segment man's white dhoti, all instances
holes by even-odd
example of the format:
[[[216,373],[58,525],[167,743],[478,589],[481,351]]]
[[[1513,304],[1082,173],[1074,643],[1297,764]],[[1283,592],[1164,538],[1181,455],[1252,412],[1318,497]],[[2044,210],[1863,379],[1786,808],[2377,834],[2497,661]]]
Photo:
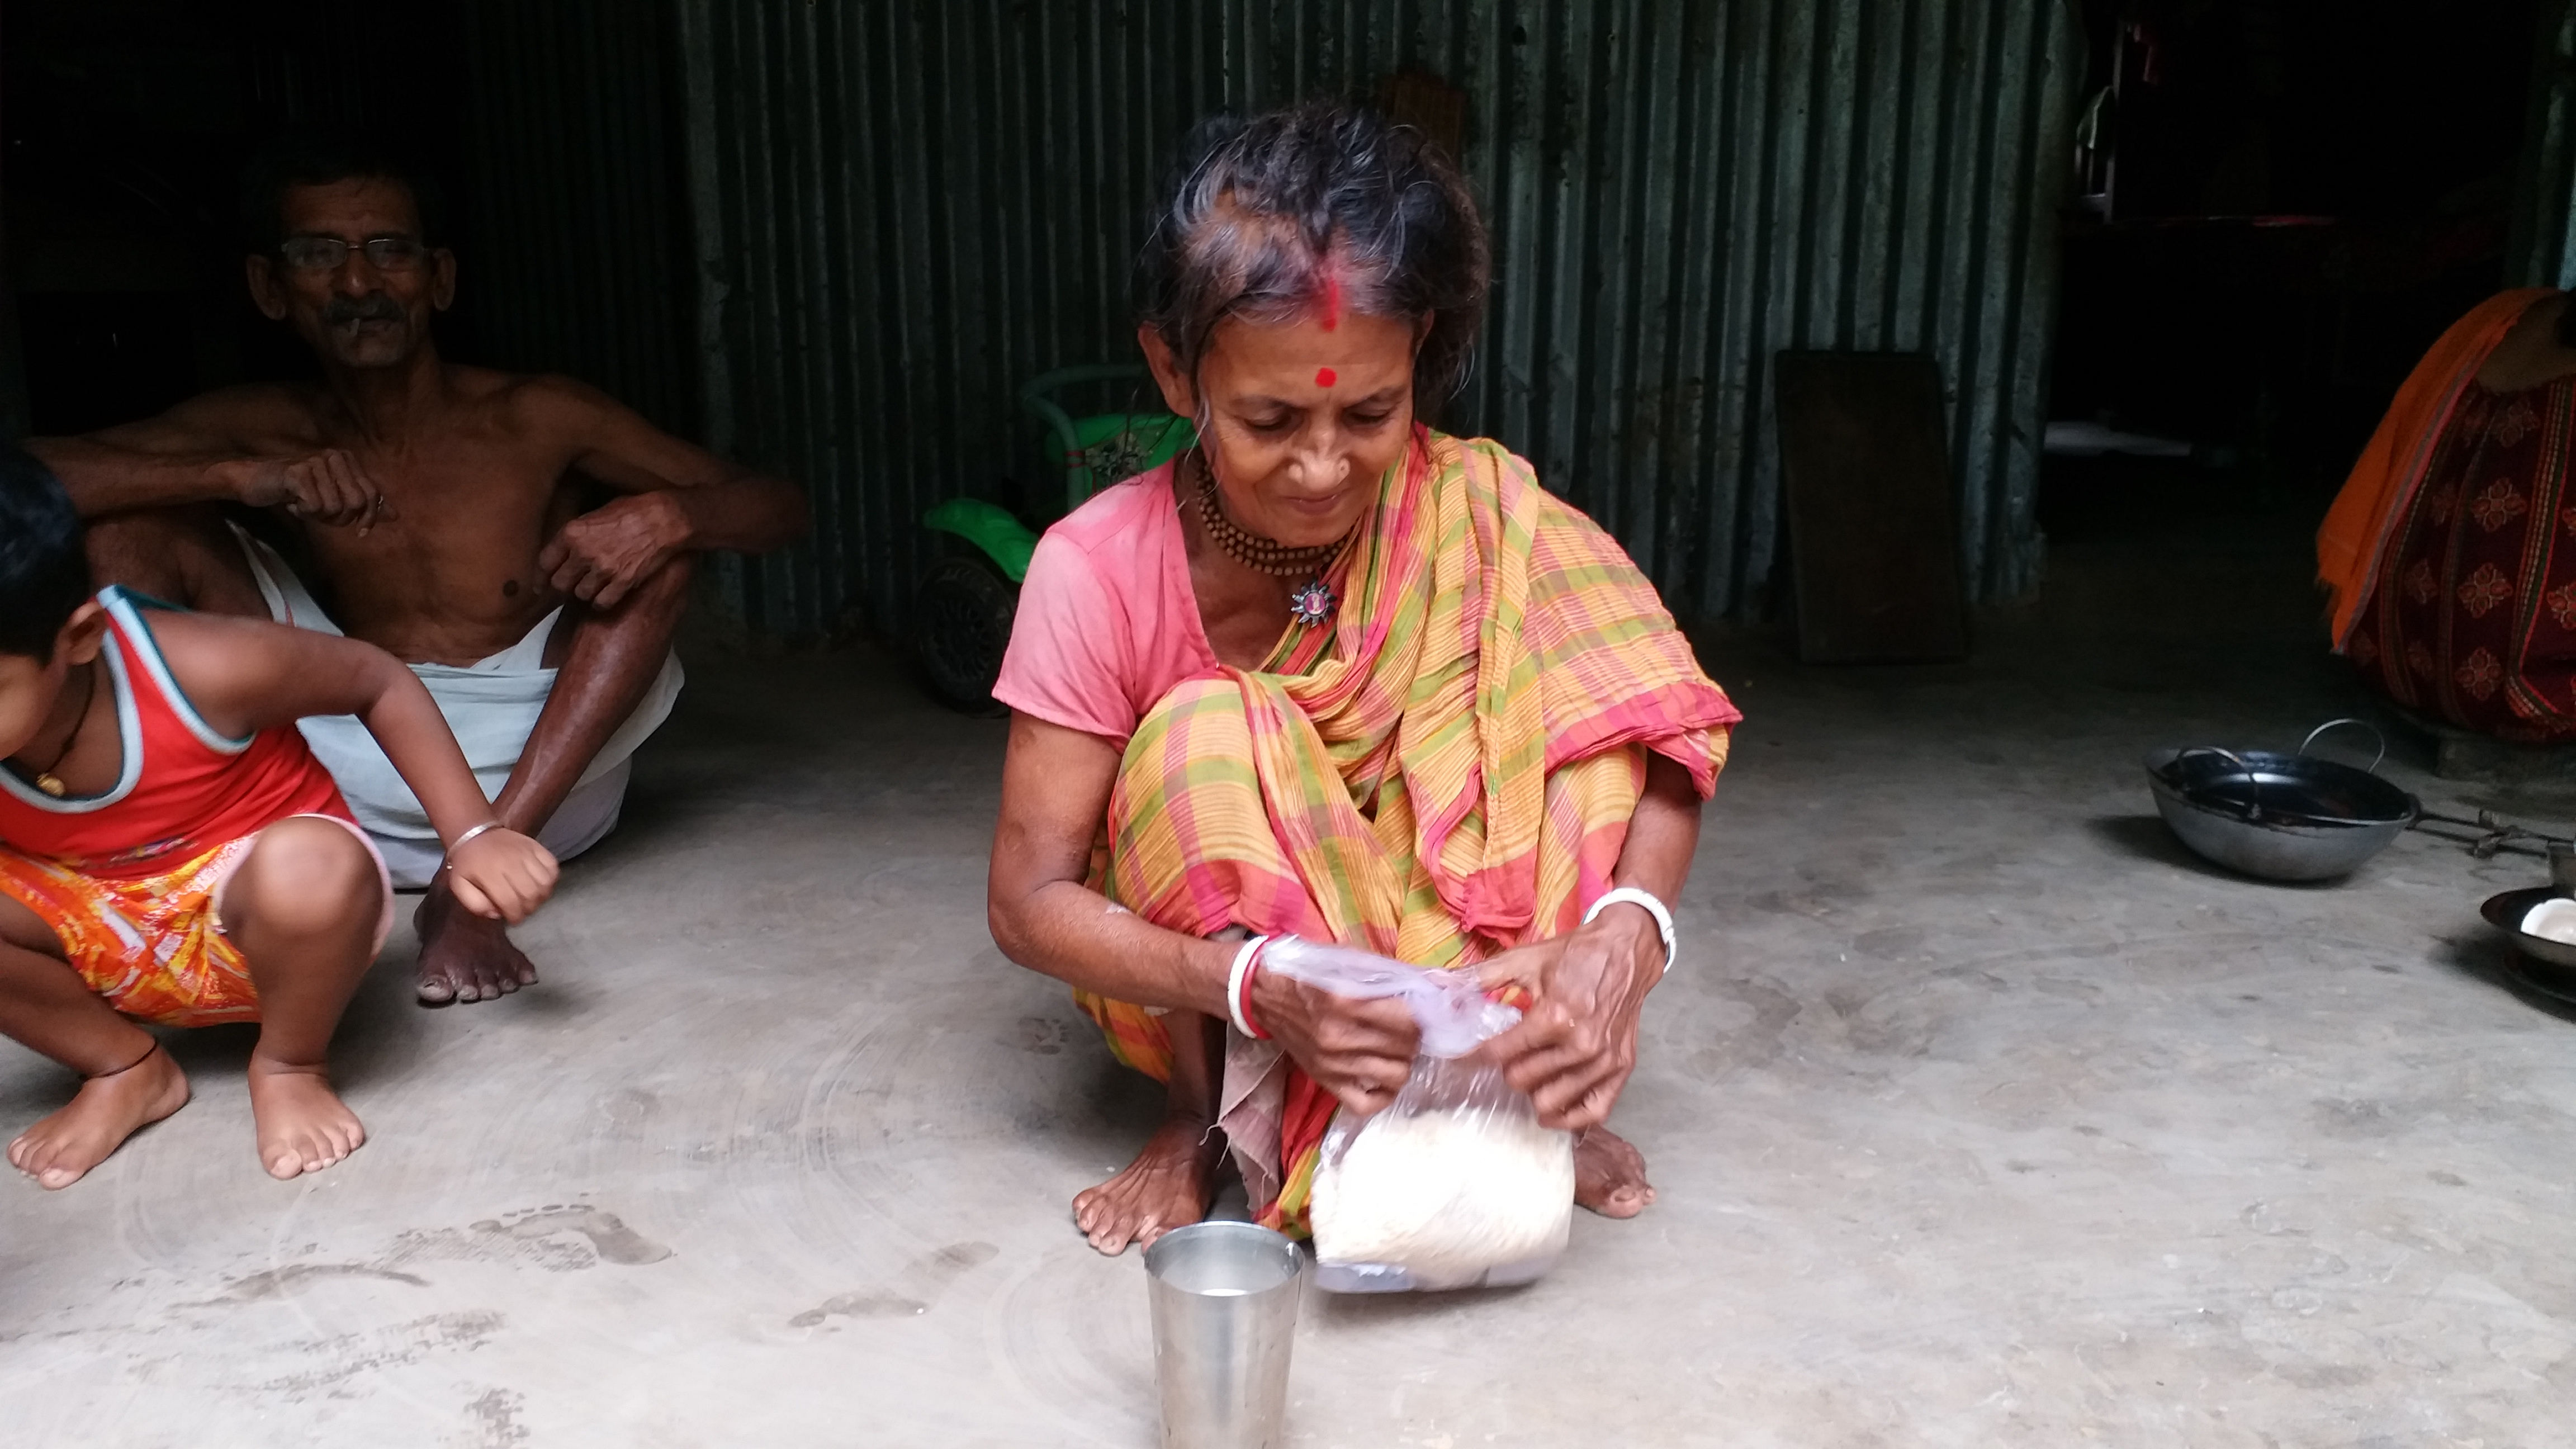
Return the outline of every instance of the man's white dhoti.
[[[411,664],[440,709],[488,798],[497,795],[511,776],[554,685],[557,671],[542,663],[562,610],[551,611],[517,644],[467,667]],[[299,726],[315,755],[334,778],[361,826],[380,847],[398,888],[425,888],[441,862],[444,849],[417,799],[355,716],[305,718]],[[634,751],[666,720],[684,683],[684,670],[673,653],[628,719],[614,732],[537,838],[560,859],[572,858],[604,838],[618,824]],[[343,633],[277,553],[234,525],[261,592],[275,621],[336,635]]]

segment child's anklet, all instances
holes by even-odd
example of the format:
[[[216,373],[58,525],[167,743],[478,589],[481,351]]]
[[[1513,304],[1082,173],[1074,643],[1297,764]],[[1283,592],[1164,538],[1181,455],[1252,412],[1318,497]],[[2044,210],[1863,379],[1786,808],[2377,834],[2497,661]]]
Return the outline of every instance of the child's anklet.
[[[109,1072],[97,1074],[84,1079],[91,1081],[103,1080],[129,1072],[149,1060],[151,1056],[162,1049],[162,1045],[156,1038],[143,1054],[127,1065]]]

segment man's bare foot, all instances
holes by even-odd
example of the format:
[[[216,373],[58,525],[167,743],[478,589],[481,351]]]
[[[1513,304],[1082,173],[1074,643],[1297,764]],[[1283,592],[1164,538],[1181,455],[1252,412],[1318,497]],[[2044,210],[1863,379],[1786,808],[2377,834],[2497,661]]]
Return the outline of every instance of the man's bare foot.
[[[1147,1247],[1168,1231],[1203,1221],[1213,1196],[1215,1173],[1224,1151],[1222,1136],[1205,1121],[1178,1114],[1168,1116],[1133,1161],[1110,1180],[1078,1195],[1073,1204],[1076,1223],[1096,1250],[1108,1256],[1120,1255],[1131,1242]]]
[[[1605,1127],[1595,1126],[1578,1133],[1575,1146],[1576,1204],[1603,1216],[1616,1219],[1633,1218],[1654,1202],[1656,1194],[1647,1179],[1643,1156],[1634,1146]]]
[[[416,973],[417,1000],[432,1005],[493,999],[538,981],[533,963],[510,941],[503,923],[475,915],[458,905],[441,884],[432,886],[414,915],[422,943]]]
[[[139,1063],[118,1072],[85,1080],[70,1104],[31,1127],[7,1147],[8,1161],[48,1190],[60,1190],[81,1178],[142,1127],[172,1115],[190,1100],[189,1084],[179,1066],[157,1044]]]
[[[332,1089],[326,1075],[319,1069],[296,1068],[263,1061],[254,1054],[247,1072],[259,1158],[270,1175],[285,1180],[334,1165],[356,1150],[366,1140],[362,1123]]]

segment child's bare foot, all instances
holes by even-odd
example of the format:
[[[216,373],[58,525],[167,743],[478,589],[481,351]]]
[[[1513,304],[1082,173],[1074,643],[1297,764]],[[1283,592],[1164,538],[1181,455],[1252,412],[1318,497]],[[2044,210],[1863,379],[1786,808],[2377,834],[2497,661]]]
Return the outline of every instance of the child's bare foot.
[[[120,1071],[84,1080],[72,1103],[31,1127],[7,1147],[8,1162],[49,1190],[58,1190],[80,1179],[139,1129],[176,1113],[190,1098],[189,1084],[179,1066],[156,1044],[141,1061]]]
[[[1215,1174],[1223,1149],[1222,1139],[1205,1120],[1177,1113],[1168,1116],[1134,1160],[1110,1180],[1078,1195],[1073,1203],[1076,1222],[1096,1250],[1108,1256],[1120,1255],[1131,1242],[1147,1247],[1166,1232],[1203,1221],[1213,1195]]]
[[[1618,1219],[1635,1217],[1655,1200],[1655,1191],[1647,1180],[1643,1156],[1634,1146],[1603,1127],[1595,1126],[1578,1133],[1575,1144],[1576,1204],[1603,1216]]]
[[[247,1071],[260,1162],[272,1176],[284,1180],[332,1166],[356,1150],[366,1139],[360,1120],[333,1091],[323,1070],[268,1063],[254,1055]]]

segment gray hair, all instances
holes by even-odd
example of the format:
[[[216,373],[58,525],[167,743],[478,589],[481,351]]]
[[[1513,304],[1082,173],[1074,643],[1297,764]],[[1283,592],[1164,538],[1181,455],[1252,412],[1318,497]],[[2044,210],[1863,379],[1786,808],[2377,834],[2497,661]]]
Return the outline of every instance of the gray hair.
[[[1455,168],[1418,132],[1359,107],[1318,100],[1251,118],[1213,116],[1193,129],[1138,263],[1139,320],[1158,334],[1194,378],[1216,326],[1228,317],[1275,324],[1316,312],[1354,312],[1428,325],[1415,358],[1416,406],[1425,411],[1457,393],[1466,379],[1490,281],[1486,233],[1472,197]]]

